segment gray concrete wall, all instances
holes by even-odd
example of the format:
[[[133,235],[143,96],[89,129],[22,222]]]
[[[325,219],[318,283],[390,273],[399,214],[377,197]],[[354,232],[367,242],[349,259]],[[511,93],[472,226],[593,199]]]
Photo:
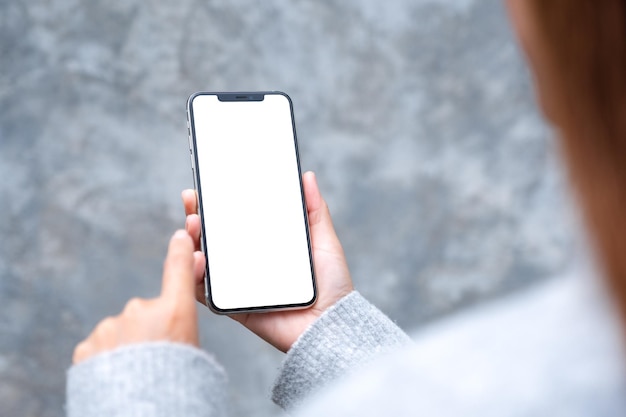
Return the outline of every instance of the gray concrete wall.
[[[315,170],[342,239],[357,288],[406,329],[462,307],[512,291],[561,272],[572,249],[569,212],[565,209],[563,184],[549,132],[538,116],[528,76],[498,0],[301,1],[160,1],[0,0],[0,416],[63,416],[64,370],[69,366],[72,348],[102,317],[117,313],[131,296],[153,297],[159,290],[161,266],[169,234],[184,223],[179,191],[192,186],[187,147],[185,108],[186,96],[197,90],[284,90],[294,101],[303,168]],[[202,346],[214,352],[230,372],[233,416],[268,416],[279,412],[266,398],[282,356],[232,321],[201,308]]]

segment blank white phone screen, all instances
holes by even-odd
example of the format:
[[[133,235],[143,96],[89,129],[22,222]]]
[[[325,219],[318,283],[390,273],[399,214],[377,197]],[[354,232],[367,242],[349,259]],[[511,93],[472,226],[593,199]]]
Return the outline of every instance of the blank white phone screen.
[[[217,95],[197,95],[191,103],[195,136],[199,180],[211,295],[214,306],[222,310],[304,304],[311,302],[314,296],[314,285],[301,190],[290,102],[283,94],[265,94],[263,101],[219,101]]]

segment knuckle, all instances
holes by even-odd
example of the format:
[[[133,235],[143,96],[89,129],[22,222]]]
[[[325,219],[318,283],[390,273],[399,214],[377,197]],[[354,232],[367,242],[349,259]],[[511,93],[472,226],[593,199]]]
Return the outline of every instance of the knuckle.
[[[123,311],[126,314],[134,315],[145,309],[146,301],[140,298],[136,297],[135,298],[131,298],[126,304]]]
[[[75,348],[73,353],[72,362],[75,364],[82,361],[88,357],[89,355],[89,346],[88,342],[84,341],[78,344]]]
[[[94,334],[101,335],[105,335],[110,333],[113,332],[116,327],[116,321],[114,317],[107,317],[101,321],[96,327],[94,331]]]

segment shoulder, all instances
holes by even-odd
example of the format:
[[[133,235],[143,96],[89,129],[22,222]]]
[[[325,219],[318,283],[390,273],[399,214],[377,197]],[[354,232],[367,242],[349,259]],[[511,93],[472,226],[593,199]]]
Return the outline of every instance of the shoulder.
[[[626,410],[626,403],[622,394],[626,388],[626,376],[619,334],[613,315],[596,289],[580,278],[564,277],[543,284],[525,293],[494,302],[429,326],[414,334],[415,345],[398,354],[384,358],[324,393],[309,410],[328,415],[378,415],[382,413],[452,415],[596,415],[622,415]]]

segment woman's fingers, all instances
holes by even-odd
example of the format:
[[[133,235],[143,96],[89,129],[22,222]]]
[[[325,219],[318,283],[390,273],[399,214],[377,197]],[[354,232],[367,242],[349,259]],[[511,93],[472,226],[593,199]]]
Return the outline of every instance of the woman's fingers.
[[[204,254],[200,251],[195,251],[193,257],[194,255],[194,273],[195,281],[196,285],[203,283],[205,274],[206,265],[205,258]]]
[[[341,246],[335,231],[330,213],[327,205],[320,192],[314,172],[308,171],[303,176],[303,183],[306,202],[310,229],[314,245],[326,250],[335,249]]]
[[[194,254],[194,270],[196,290],[195,295],[197,301],[206,306],[205,284],[204,279],[206,266],[205,255],[200,251],[196,251]]]
[[[178,230],[171,238],[166,259],[165,258],[162,287],[162,297],[172,300],[176,300],[176,303],[184,302],[188,299],[195,299],[195,293],[196,281],[194,275],[195,262],[194,259],[194,248],[192,240],[188,233],[183,230]]]
[[[195,190],[187,189],[182,191],[181,195],[186,214],[185,229],[192,239],[194,247],[193,273],[195,285],[195,297],[198,302],[206,305],[205,289],[204,284],[204,279],[206,267],[206,260],[204,254],[200,251],[201,247],[200,241],[201,233],[201,220],[197,213],[197,195]]]
[[[201,224],[200,217],[196,214],[191,214],[186,217],[185,227],[190,236],[191,236],[194,243],[194,247],[196,251],[200,250],[200,246]]]
[[[185,230],[179,230],[171,237],[164,265],[161,296],[150,300],[134,298],[128,302],[120,315],[103,319],[85,340],[76,346],[73,357],[74,363],[78,363],[101,352],[110,351],[124,345],[164,340],[198,346],[197,312],[194,300],[198,291],[196,276],[204,263],[204,255],[195,253],[192,239]]]
[[[184,207],[186,216],[193,214],[197,214],[198,210],[197,209],[197,195],[195,190],[190,189],[186,189],[182,191],[181,195],[183,202]]]

